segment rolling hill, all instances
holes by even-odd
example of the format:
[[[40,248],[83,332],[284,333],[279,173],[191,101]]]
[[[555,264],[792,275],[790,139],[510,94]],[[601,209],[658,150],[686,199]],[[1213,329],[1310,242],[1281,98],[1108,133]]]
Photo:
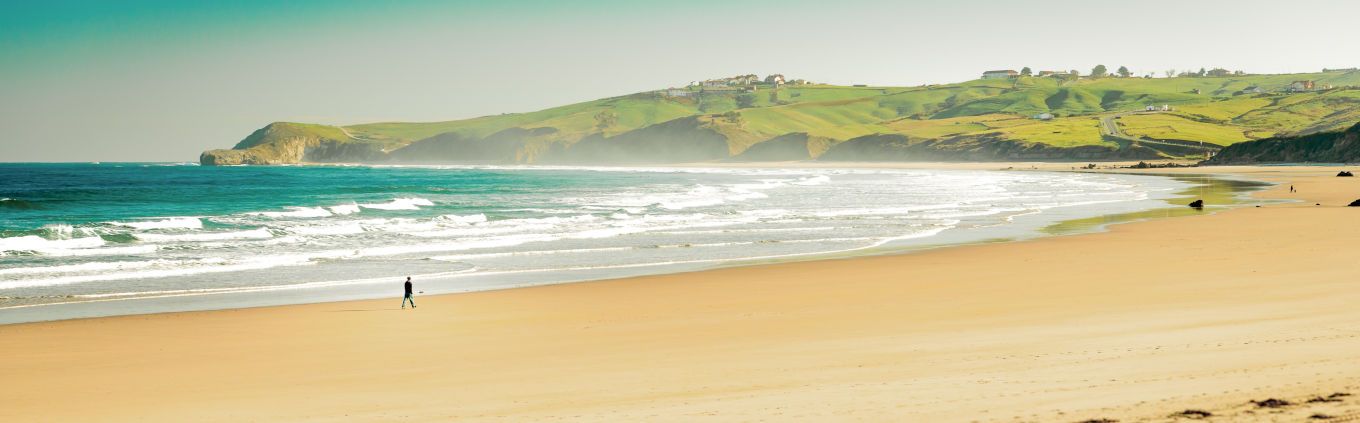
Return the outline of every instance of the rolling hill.
[[[667,163],[724,160],[1103,160],[1195,156],[1237,143],[1271,137],[1300,136],[1349,128],[1360,119],[1360,71],[1331,71],[1307,74],[1158,78],[1087,78],[1069,80],[1047,77],[972,80],[960,83],[909,87],[881,87],[804,84],[743,84],[739,86],[693,87],[631,94],[531,112],[427,123],[386,122],[338,127],[278,121],[252,133],[231,149],[205,151],[199,160],[206,165],[326,162],[612,163]],[[1313,89],[1289,90],[1293,81],[1313,81]]]

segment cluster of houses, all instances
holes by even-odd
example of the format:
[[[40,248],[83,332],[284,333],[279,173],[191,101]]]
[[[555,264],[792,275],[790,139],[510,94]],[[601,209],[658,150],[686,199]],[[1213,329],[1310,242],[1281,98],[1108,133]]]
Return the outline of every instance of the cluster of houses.
[[[983,73],[982,79],[1007,79],[1018,78],[1022,74],[1014,70],[991,70]],[[1045,70],[1037,72],[1037,76],[1042,77],[1068,77],[1073,75],[1069,72]]]
[[[1015,78],[1019,76],[1019,72],[1012,70],[992,70],[983,72],[982,79],[1006,79]]]
[[[756,91],[762,86],[773,88],[777,88],[784,85],[804,85],[812,83],[802,79],[787,80],[783,74],[774,74],[761,78],[754,74],[747,74],[730,77],[691,82],[686,88],[669,88],[663,93],[670,97],[688,97],[697,93],[708,92],[747,92]]]
[[[1175,109],[1167,103],[1161,106],[1149,105],[1145,107],[1144,111],[1149,112],[1155,112],[1159,111],[1166,112],[1172,111]],[[1055,115],[1046,112],[1037,114],[1031,116],[1031,118],[1038,120],[1043,120],[1045,121],[1054,119]]]
[[[712,79],[699,82],[698,85],[705,87],[745,86],[753,85],[761,81],[757,75],[753,74],[748,74],[724,78]]]
[[[1312,91],[1315,87],[1314,81],[1308,80],[1302,81],[1294,81],[1284,89],[1290,92],[1295,92]]]
[[[809,84],[803,79],[787,80],[785,76],[781,74],[775,74],[769,75],[762,79],[754,74],[748,74],[725,78],[713,79],[691,83],[690,86],[698,86],[707,88],[716,87],[748,87],[762,84],[767,85],[776,85],[792,84],[796,85]]]
[[[1331,85],[1323,84],[1318,84],[1314,81],[1310,80],[1301,80],[1299,81],[1295,81],[1284,87],[1283,91],[1291,93],[1306,92],[1324,90],[1329,90],[1335,88]],[[1260,93],[1265,91],[1257,87],[1251,87],[1243,91],[1245,93]]]

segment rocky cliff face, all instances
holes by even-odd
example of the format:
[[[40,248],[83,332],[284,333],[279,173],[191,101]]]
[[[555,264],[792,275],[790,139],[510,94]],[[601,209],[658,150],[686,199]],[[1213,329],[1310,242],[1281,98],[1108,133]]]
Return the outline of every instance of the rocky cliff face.
[[[1234,144],[1226,147],[1204,164],[1217,165],[1267,163],[1302,163],[1306,162],[1325,163],[1347,163],[1360,162],[1360,124],[1356,124],[1345,131],[1321,133],[1303,136],[1270,138]]]
[[[387,155],[380,145],[360,142],[350,137],[337,127],[278,122],[266,126],[252,133],[231,149],[210,150],[200,154],[200,164],[205,165],[270,165],[303,163],[366,162],[379,162],[387,160]]]

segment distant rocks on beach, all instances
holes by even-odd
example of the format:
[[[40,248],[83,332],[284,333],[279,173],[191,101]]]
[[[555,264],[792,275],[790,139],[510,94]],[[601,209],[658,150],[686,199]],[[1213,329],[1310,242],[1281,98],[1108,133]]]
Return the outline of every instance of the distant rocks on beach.
[[[1173,162],[1161,163],[1150,163],[1143,161],[1141,161],[1136,164],[1124,167],[1130,169],[1144,169],[1167,168],[1180,168],[1199,167],[1197,163],[1186,164]],[[1090,165],[1092,169],[1095,165]]]

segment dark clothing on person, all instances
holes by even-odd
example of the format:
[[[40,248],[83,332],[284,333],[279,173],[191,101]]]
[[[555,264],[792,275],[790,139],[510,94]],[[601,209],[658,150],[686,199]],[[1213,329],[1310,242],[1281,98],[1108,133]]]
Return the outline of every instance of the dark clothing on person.
[[[410,303],[412,308],[416,307],[413,296],[413,289],[412,282],[408,279],[403,286],[405,291],[402,303],[402,308],[404,309],[408,301]]]

